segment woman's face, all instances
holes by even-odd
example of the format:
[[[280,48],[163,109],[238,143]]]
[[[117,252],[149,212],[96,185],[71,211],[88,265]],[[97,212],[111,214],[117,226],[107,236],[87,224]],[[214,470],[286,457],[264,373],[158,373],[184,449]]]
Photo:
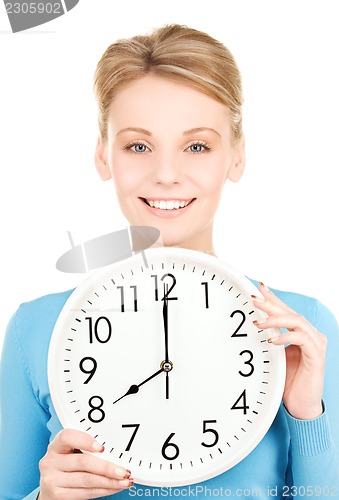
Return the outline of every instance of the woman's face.
[[[212,234],[213,220],[226,180],[238,181],[243,171],[244,163],[243,144],[234,144],[227,110],[221,103],[190,87],[167,79],[148,75],[121,90],[111,105],[108,126],[107,142],[98,141],[96,153],[96,166],[103,179],[113,178],[121,209],[131,225],[147,225],[159,228],[164,246],[179,246],[213,253]]]

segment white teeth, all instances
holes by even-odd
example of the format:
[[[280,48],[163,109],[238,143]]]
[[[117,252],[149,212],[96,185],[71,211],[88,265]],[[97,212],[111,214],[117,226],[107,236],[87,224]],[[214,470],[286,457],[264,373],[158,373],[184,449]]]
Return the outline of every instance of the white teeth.
[[[164,200],[154,200],[146,199],[147,204],[151,207],[154,208],[166,210],[170,210],[182,208],[186,207],[190,202],[191,200],[187,201],[171,200],[166,201]]]

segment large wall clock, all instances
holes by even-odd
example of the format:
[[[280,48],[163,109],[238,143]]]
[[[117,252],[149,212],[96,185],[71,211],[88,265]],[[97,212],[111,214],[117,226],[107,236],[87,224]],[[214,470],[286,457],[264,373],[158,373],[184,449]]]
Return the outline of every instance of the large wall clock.
[[[266,341],[278,331],[258,329],[252,321],[266,316],[252,305],[251,295],[261,295],[251,281],[218,258],[195,251],[176,248],[152,249],[101,269],[90,276],[70,295],[56,323],[51,340],[48,361],[48,372],[51,395],[58,416],[63,426],[87,432],[104,444],[105,450],[100,456],[130,469],[137,483],[156,486],[175,486],[192,484],[216,476],[235,465],[254,449],[270,427],[281,402],[285,379],[285,356],[283,347],[274,346]]]

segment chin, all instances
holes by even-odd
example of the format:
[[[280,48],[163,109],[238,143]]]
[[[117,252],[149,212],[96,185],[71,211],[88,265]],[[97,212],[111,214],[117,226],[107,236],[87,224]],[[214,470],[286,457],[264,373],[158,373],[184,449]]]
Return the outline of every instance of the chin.
[[[186,220],[184,224],[179,224],[177,219],[157,219],[155,222],[153,217],[140,217],[140,214],[133,213],[134,217],[126,217],[131,226],[149,226],[154,227],[160,231],[160,236],[158,242],[153,246],[178,247],[192,249],[203,251],[208,241],[209,230],[206,234],[206,226],[198,227],[193,231],[193,220]]]

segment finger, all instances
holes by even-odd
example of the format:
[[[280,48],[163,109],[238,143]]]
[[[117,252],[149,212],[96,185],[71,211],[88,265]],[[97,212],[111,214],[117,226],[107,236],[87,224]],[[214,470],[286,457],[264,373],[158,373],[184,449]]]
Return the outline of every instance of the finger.
[[[295,345],[301,347],[310,346],[314,347],[314,342],[310,340],[308,335],[303,332],[298,332],[292,331],[294,332],[288,332],[281,334],[277,336],[273,336],[268,339],[267,342],[277,345],[285,345],[283,344]]]
[[[253,304],[256,308],[268,314],[268,315],[284,313],[288,313],[290,314],[294,312],[288,306],[279,304],[267,298],[263,298],[258,296],[253,295],[251,296]]]
[[[103,445],[96,441],[93,437],[86,433],[72,429],[64,429],[59,432],[49,446],[50,450],[54,451],[56,453],[64,454],[73,453],[74,449],[78,449],[91,452],[102,452],[104,449]]]
[[[277,336],[273,336],[268,339],[268,342],[277,345],[282,345],[286,344],[295,345],[301,347],[305,354],[311,354],[311,349],[312,352],[319,361],[323,361],[326,352],[327,346],[327,339],[324,335],[319,333],[318,337],[313,337],[309,335],[304,331],[288,331]]]
[[[321,369],[324,367],[327,344],[326,337],[320,334],[319,339],[312,338],[307,333],[303,332],[287,332],[278,336],[274,336],[268,339],[268,342],[275,345],[283,345],[287,344],[297,346],[301,349],[305,362],[307,359],[307,364],[304,366],[309,366],[309,368],[314,368],[316,367]]]
[[[127,479],[131,477],[131,472],[123,467],[114,464],[107,460],[87,454],[71,454],[66,456],[60,455],[55,459],[57,468],[65,472],[81,471],[95,475],[99,475],[116,480]]]
[[[302,331],[310,335],[316,336],[318,333],[312,325],[301,315],[294,313],[290,314],[276,314],[260,320],[254,320],[253,323],[262,329],[275,328],[285,328],[291,331]]]
[[[262,294],[264,298],[269,300],[276,304],[288,309],[290,309],[284,302],[267,287],[263,282],[259,282],[258,290],[259,288],[259,290]]]
[[[267,286],[260,282],[259,285],[259,290],[263,296],[252,295],[252,299],[256,307],[261,310],[270,314],[276,314],[280,312],[288,312],[293,313],[294,311],[285,303],[272,292]]]
[[[133,479],[115,479],[107,477],[101,475],[93,474],[87,472],[79,471],[80,472],[65,473],[61,473],[58,482],[59,486],[65,488],[73,488],[98,489],[118,490],[125,489],[131,487],[134,483]]]

